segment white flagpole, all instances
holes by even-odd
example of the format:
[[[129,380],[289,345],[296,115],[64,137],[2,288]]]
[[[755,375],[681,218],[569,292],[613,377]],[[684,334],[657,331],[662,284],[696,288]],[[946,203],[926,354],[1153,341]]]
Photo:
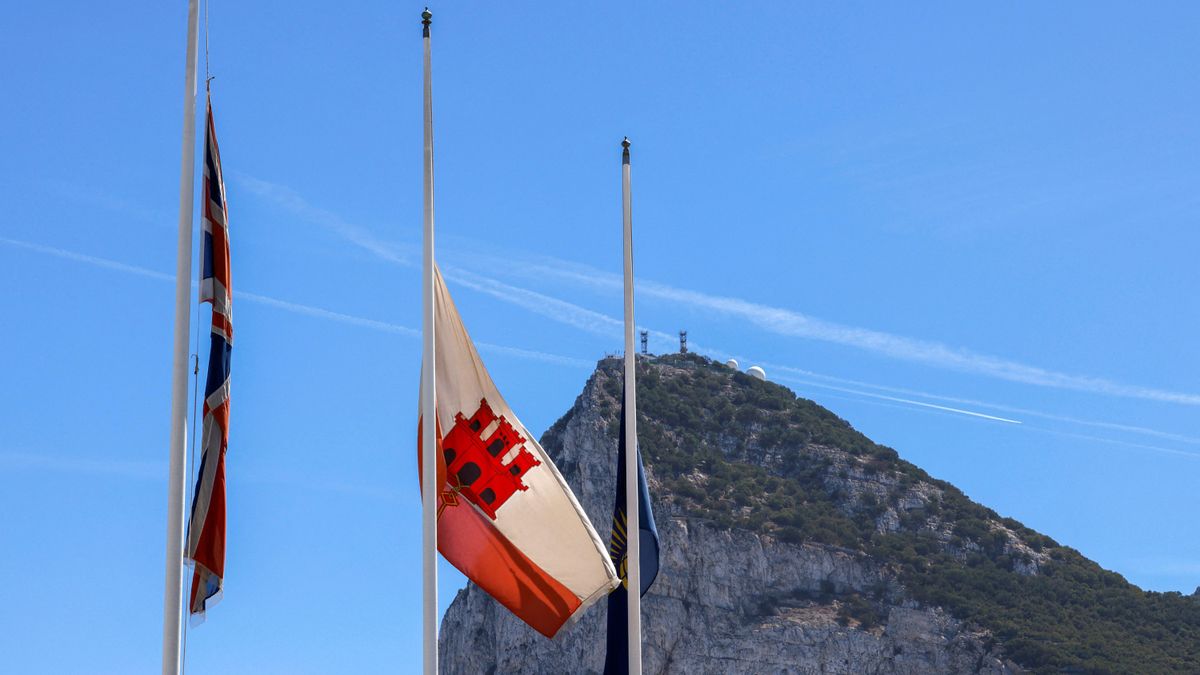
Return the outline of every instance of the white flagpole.
[[[433,149],[433,128],[430,37],[431,12],[426,8],[422,13],[424,52],[424,195],[423,218],[423,342],[421,419],[422,429],[422,491],[423,642],[424,674],[436,675],[438,669],[437,618],[437,537],[436,442],[435,403],[436,399],[435,350]]]
[[[182,590],[182,573],[185,544],[184,538],[186,427],[188,400],[188,362],[191,302],[192,248],[194,193],[197,55],[198,33],[198,0],[189,0],[185,85],[177,256],[176,290],[172,372],[172,392],[169,445],[169,472],[162,651],[162,675],[178,675],[181,664]]]
[[[625,406],[625,470],[627,554],[628,636],[629,674],[640,675],[642,669],[641,646],[640,540],[639,497],[637,474],[636,390],[634,335],[635,330],[634,313],[631,206],[630,142],[626,137],[622,142],[623,248],[624,260],[624,311],[625,333],[624,386]]]

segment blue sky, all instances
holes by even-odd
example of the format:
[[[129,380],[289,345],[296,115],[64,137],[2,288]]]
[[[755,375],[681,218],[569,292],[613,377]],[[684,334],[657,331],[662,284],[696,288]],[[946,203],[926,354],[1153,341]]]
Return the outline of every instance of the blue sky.
[[[1197,96],[1197,6],[1175,2],[1144,13],[1116,4],[999,7],[686,3],[602,6],[463,3],[434,6],[438,245],[453,293],[497,383],[531,429],[541,432],[570,406],[598,357],[620,350],[619,139],[632,138],[639,322],[654,332],[652,351],[670,351],[681,327],[700,351],[756,365],[982,503],[1055,537],[1147,589],[1191,592],[1200,582],[1200,538],[1195,487],[1200,476],[1200,302]],[[419,3],[211,3],[213,93],[231,208],[237,338],[233,369],[228,580],[224,600],[188,638],[192,672],[255,673],[397,672],[419,651],[419,517],[413,452],[419,356],[420,114]],[[0,476],[0,572],[7,580],[0,617],[0,650],[15,672],[152,673],[159,662],[169,378],[185,7],[178,4],[25,3],[10,10],[0,41],[8,95],[0,104],[6,217],[0,228],[0,278],[8,289]],[[462,579],[444,575],[443,604]]]

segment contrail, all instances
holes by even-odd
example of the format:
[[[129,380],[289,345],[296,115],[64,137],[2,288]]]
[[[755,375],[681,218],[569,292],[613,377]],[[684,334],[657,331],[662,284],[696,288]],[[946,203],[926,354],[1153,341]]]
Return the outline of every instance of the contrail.
[[[556,298],[522,288],[516,287],[479,275],[451,267],[443,267],[443,273],[447,279],[471,289],[518,306],[532,312],[587,332],[606,337],[619,336],[624,325],[622,321],[608,316]]]
[[[1200,446],[1200,438],[1140,426],[1084,419],[966,398],[948,396],[898,387],[894,387],[827,375],[789,366],[760,362],[766,368],[843,384],[899,394],[925,398],[972,406],[979,406],[1009,413],[1078,425],[1143,435]]]
[[[1021,425],[1022,421],[987,414],[979,412],[928,403],[831,385],[814,382],[786,376],[778,377],[775,379],[811,386],[883,400],[944,411],[999,422]]]
[[[360,226],[347,222],[333,212],[311,205],[300,195],[288,187],[262,180],[238,172],[234,177],[238,184],[257,196],[265,198],[307,220],[331,230],[351,242],[385,260],[406,266],[416,266],[411,257],[416,253],[415,247],[399,245],[380,240],[368,230]]]
[[[557,298],[481,276],[457,270],[453,281],[475,290],[512,303],[550,319],[599,335],[610,336],[622,326],[618,319]],[[1052,420],[1136,433],[1142,433],[1170,440],[1200,444],[1200,439],[1136,426],[1085,420],[966,399],[961,399],[875,385],[854,381],[847,381],[856,385],[943,400],[970,405],[975,405]],[[937,410],[1006,424],[1023,425],[1020,420],[959,408],[807,381],[784,377],[779,379],[907,405]],[[1153,446],[1108,439],[1107,442],[1169,453],[1188,455],[1189,453]],[[768,367],[836,381],[840,379],[786,366],[764,363]],[[693,343],[693,351],[708,354],[722,360],[728,357],[727,353]],[[647,329],[656,339],[670,343],[675,337],[661,331]],[[590,277],[588,282],[607,286],[605,281]]]
[[[646,295],[739,316],[770,331],[850,345],[908,359],[927,362],[1026,383],[1195,405],[1200,403],[1200,396],[1120,384],[1098,378],[1067,375],[940,345],[869,330],[842,326],[779,308],[685,290],[651,282],[641,282],[639,292]],[[566,301],[456,268],[443,268],[449,280],[580,330],[606,337],[619,336],[620,320]],[[315,207],[289,188],[243,175],[237,177],[242,186],[305,219],[330,229],[345,239],[384,260],[410,267],[414,265],[400,247],[382,242],[363,228],[346,222],[332,212]],[[545,275],[551,275],[599,288],[620,288],[620,277],[564,261],[543,258],[524,268]],[[245,293],[247,299],[297,313],[413,336],[417,335],[416,329]],[[1199,439],[1138,427],[1077,419],[975,401],[930,395],[951,402],[979,405],[1060,421],[1149,435],[1198,444]],[[6,243],[114,269],[159,279],[171,279],[168,275],[96,257],[4,238]],[[480,347],[517,356],[581,367],[590,363],[585,360],[480,343]],[[899,402],[1012,423],[1016,420],[950,407],[891,397]],[[728,355],[693,343],[693,350],[723,358]],[[670,343],[674,336],[652,329],[656,341]],[[835,379],[783,366],[772,366],[826,379]],[[890,388],[864,383],[850,383],[885,390]],[[923,394],[902,389],[898,393]]]
[[[1200,439],[1134,426],[1083,420],[966,399],[960,399],[834,377],[778,364],[764,364],[771,368],[831,381],[848,383],[858,386],[1010,411],[1053,420],[1137,433],[1143,433],[1188,443],[1200,443]],[[346,314],[237,290],[234,295],[242,299],[298,314],[411,337],[419,336],[419,331],[410,327]],[[35,243],[0,237],[0,243],[94,266],[162,281],[174,281],[174,276],[153,270],[108,259]],[[897,403],[944,411],[992,421],[1021,425],[1021,421],[967,410],[817,383],[784,376],[780,379]],[[486,343],[475,343],[482,349],[512,356],[564,366],[590,368],[593,363],[583,359]],[[1022,425],[1029,430],[1182,456],[1200,458],[1197,454],[1173,449]],[[592,327],[620,322],[606,315],[529,291],[532,295],[525,297],[532,302],[544,297],[580,311]],[[655,337],[669,342],[674,337],[660,331],[651,331]],[[720,351],[699,347],[697,351],[725,357]],[[26,454],[18,461],[27,465],[39,462]],[[59,468],[82,470],[90,468],[80,463]],[[544,315],[563,322],[562,315],[542,311]],[[9,464],[17,463],[17,456],[8,456]],[[492,291],[499,292],[499,287],[491,286]]]
[[[622,334],[623,324],[621,320],[567,301],[510,284],[454,266],[440,265],[441,271],[447,280],[550,319],[602,337],[619,338]],[[360,226],[348,223],[335,213],[309,204],[304,198],[288,187],[242,174],[235,176],[239,184],[254,194],[272,202],[277,206],[305,220],[328,229],[353,244],[385,261],[414,269],[417,265],[409,254],[415,255],[413,247],[383,242]],[[646,329],[657,342],[669,345],[676,337],[661,331]],[[726,354],[693,344],[693,351],[709,353],[717,357],[726,358]],[[492,256],[486,256],[487,261],[496,262]]]
[[[91,476],[117,476],[125,478],[143,480],[160,480],[166,476],[167,466],[164,462],[111,459],[98,460],[84,457],[57,454],[21,452],[0,452],[0,466],[13,470],[29,470],[76,474]],[[387,488],[329,480],[322,476],[302,477],[280,476],[277,471],[269,474],[240,474],[237,480],[258,484],[296,485],[308,490],[312,489],[382,501],[396,502],[401,496],[397,491]]]
[[[638,295],[685,305],[745,321],[768,332],[784,336],[817,340],[855,348],[896,359],[1003,380],[1038,386],[1114,396],[1196,406],[1200,406],[1200,394],[1174,391],[1122,383],[1100,377],[1064,373],[947,345],[938,342],[845,325],[809,316],[793,310],[765,305],[738,298],[708,294],[645,280],[638,283]],[[532,257],[527,264],[519,266],[507,265],[501,268],[513,273],[536,276],[542,279],[550,276],[598,289],[619,289],[622,282],[618,275],[597,270],[577,263],[542,257]]]
[[[618,335],[623,324],[618,319],[558,299],[452,268],[446,272],[448,278],[473,290],[510,301],[538,314],[589,332],[607,337]],[[234,291],[236,297],[293,313],[411,337],[420,337],[420,331],[410,327],[351,315],[243,291]],[[47,246],[0,237],[0,242],[99,267],[165,281],[173,281],[171,275],[107,259]],[[518,357],[569,366],[590,367],[591,363],[581,359],[486,343],[478,343],[481,348]],[[846,389],[842,391],[1003,422],[1020,423],[1014,420],[948,407]],[[659,331],[653,331],[660,340],[670,341],[673,336]],[[825,386],[800,380],[792,380],[816,386]],[[709,351],[695,346],[696,351]]]
[[[14,470],[27,469],[45,470],[92,475],[112,475],[138,479],[160,479],[166,475],[166,463],[125,460],[95,459],[80,457],[60,456],[23,452],[2,452],[0,456],[0,465]]]
[[[606,315],[563,300],[501,282],[495,279],[452,266],[441,265],[441,270],[447,280],[556,321],[602,337],[620,337],[623,322]],[[240,174],[235,177],[239,184],[254,194],[265,199],[303,219],[328,229],[353,244],[385,261],[412,268],[415,264],[407,253],[410,248],[382,242],[364,228],[347,222],[334,213],[312,205],[290,188],[246,175]],[[670,338],[664,333],[659,333],[655,338]]]
[[[619,338],[622,334],[624,321],[567,301],[520,287],[514,286],[458,268],[442,266],[442,272],[446,279],[465,287],[517,306],[557,322],[606,338]],[[667,333],[639,325],[637,329],[644,330],[658,342],[669,344],[676,338]],[[725,356],[721,353],[693,344],[693,351],[711,353],[717,356]]]
[[[174,276],[148,269],[111,260],[54,247],[47,246],[35,243],[0,237],[0,242],[8,245],[83,263],[89,264],[94,266],[164,281],[174,281]]]
[[[948,411],[1003,422],[1022,425],[1024,429],[1035,432],[1144,450],[1165,454],[1200,460],[1200,453],[1097,436],[1062,431],[1041,427],[1023,425],[1020,421],[997,417],[975,412],[882,395],[785,377],[776,379],[877,399]],[[1119,427],[1124,425],[1106,425],[1067,418],[1056,418],[1077,423]],[[1055,420],[1056,416],[1041,415]],[[1171,434],[1162,434],[1169,437],[1175,436]],[[851,400],[847,397],[834,396]],[[873,401],[863,401],[869,404]]]
[[[595,362],[580,358],[543,352],[484,342],[475,341],[475,343],[482,351],[498,354],[503,354],[523,359],[539,361],[555,365],[589,369],[595,368]]]
[[[1170,455],[1181,456],[1193,459],[1200,459],[1200,453],[1188,452],[1188,451],[1149,445],[1096,436],[1061,431],[1037,427],[1028,427],[1029,429],[1040,432],[1059,436],[1097,442],[1108,444],[1148,450]]]
[[[1028,431],[1102,443],[1150,451],[1163,454],[1200,460],[1200,454],[1177,449],[1124,441],[1116,439],[1066,432],[1022,424],[1021,429]],[[828,394],[824,397],[864,404],[894,408],[902,410],[912,410],[901,404],[893,403],[884,400],[860,399],[850,395]]]
[[[233,294],[236,298],[297,314],[415,338],[421,335],[419,330],[403,325],[351,315],[321,308],[282,300],[250,292],[235,290]],[[0,243],[106,269],[163,281],[174,282],[174,276],[142,267],[50,246],[0,237]],[[595,364],[588,360],[555,354],[540,352],[484,342],[475,342],[481,350],[526,359],[573,367],[590,368]]]
[[[1195,406],[1200,406],[1200,395],[1125,384],[1098,377],[1067,374],[937,343],[868,329],[847,326],[811,317],[791,310],[763,305],[739,299],[704,294],[653,283],[642,283],[639,288],[643,294],[740,318],[775,334],[812,339],[848,346],[898,359],[1015,382],[1045,387]]]
[[[453,281],[472,289],[512,303],[548,318],[598,335],[611,336],[622,326],[620,320],[557,298],[456,269]],[[1144,433],[1166,439],[1199,444],[1200,439],[1134,426],[1084,420],[967,399],[948,397],[854,381],[844,381],[850,384],[972,405],[991,407],[1000,410],[1054,420],[1136,433]],[[826,385],[792,378],[778,378],[794,382],[875,398],[1011,424],[1022,424],[1021,421],[975,411]],[[759,362],[768,367],[836,381],[840,379],[786,366]],[[727,353],[693,343],[693,351],[708,354],[722,360],[728,357]],[[572,278],[585,279],[587,283],[606,287],[610,284],[602,278],[571,272]],[[658,330],[646,329],[659,341],[670,343],[675,337]]]
[[[851,402],[857,404],[863,404],[900,410],[910,413],[937,414],[944,411],[937,409],[928,409],[922,405],[916,407],[903,403],[858,396],[846,393],[820,392],[820,401],[833,400]],[[788,380],[798,387],[797,395],[804,391],[805,385],[793,380]],[[1030,428],[1022,425],[1022,428]]]
[[[1200,406],[1200,394],[1173,391],[1122,383],[1099,377],[1063,373],[936,342],[841,324],[809,316],[793,310],[765,305],[738,298],[713,295],[644,280],[637,286],[639,294],[741,319],[775,334],[817,340],[851,347],[905,361],[1037,386],[1195,406]],[[363,228],[347,223],[331,212],[314,207],[289,188],[242,175],[238,180],[252,191],[313,222],[328,227],[348,240],[386,260],[409,266],[414,264],[394,246],[381,242]],[[522,272],[562,278],[598,288],[619,288],[621,281],[617,275],[550,258],[535,259]],[[545,308],[538,308],[536,296],[554,302],[564,302],[521,288],[524,298],[509,296],[496,290],[495,285],[516,289],[497,281],[476,275],[477,289],[554,318]],[[585,330],[598,333],[600,314],[574,311],[566,320],[577,320]]]
[[[1200,396],[1121,384],[1097,378],[1068,375],[919,340],[840,325],[811,318],[789,310],[764,306],[737,299],[712,296],[643,280],[638,287],[639,294],[738,316],[770,331],[843,344],[902,358],[1029,384],[1200,406]],[[460,269],[443,266],[447,279],[563,324],[606,338],[618,335],[622,325],[618,319],[551,296]],[[618,275],[561,259],[525,255],[528,261],[525,265],[492,265],[498,260],[491,254],[467,253],[464,257],[486,267],[539,278],[555,277],[600,290],[619,290],[623,283]],[[310,206],[290,189],[255,179],[248,179],[258,186],[257,194],[273,199],[277,204],[319,224],[326,223],[336,231],[358,231],[330,213]],[[1145,433],[1167,439],[1193,443],[1199,439],[1132,426],[1082,420],[963,399],[930,395],[928,397],[969,405],[981,405],[1008,412],[1135,433]],[[724,361],[729,354],[693,342],[692,349]],[[389,260],[395,260],[362,241],[368,237],[343,235],[348,240]],[[945,410],[1007,422],[1018,421],[941,405]],[[646,328],[657,343],[670,344],[675,336]],[[896,399],[932,409],[938,406],[909,399]],[[803,374],[825,378],[814,373],[779,367]],[[890,388],[851,382],[857,385],[886,390]],[[921,392],[902,390],[896,392],[924,396]]]
[[[345,314],[311,306],[285,301],[253,293],[235,290],[233,294],[238,298],[281,309],[285,311],[317,318],[413,337],[420,337],[421,332],[415,329],[397,324]]]

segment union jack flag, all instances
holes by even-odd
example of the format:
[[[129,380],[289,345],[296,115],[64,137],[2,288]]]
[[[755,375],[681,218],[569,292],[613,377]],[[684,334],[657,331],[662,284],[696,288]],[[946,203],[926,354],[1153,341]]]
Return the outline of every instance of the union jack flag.
[[[189,524],[187,556],[194,564],[189,610],[192,615],[203,615],[207,607],[219,600],[224,574],[226,535],[226,505],[225,458],[228,441],[230,405],[230,360],[233,341],[230,262],[226,197],[210,99],[207,110],[202,199],[202,249],[200,291],[200,302],[212,304],[210,353],[206,378],[203,414],[200,469],[197,476]]]

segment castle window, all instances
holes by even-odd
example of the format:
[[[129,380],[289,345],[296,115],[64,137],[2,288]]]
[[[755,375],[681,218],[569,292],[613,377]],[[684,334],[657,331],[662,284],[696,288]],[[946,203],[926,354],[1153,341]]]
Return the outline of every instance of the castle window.
[[[473,462],[466,462],[463,466],[457,473],[459,483],[464,486],[468,486],[474,483],[481,475],[481,469]]]
[[[489,454],[494,457],[498,456],[505,448],[505,441],[501,438],[497,438],[486,448]]]
[[[495,500],[496,496],[494,491],[490,487],[480,493],[480,497],[484,502],[488,504],[492,504]]]

